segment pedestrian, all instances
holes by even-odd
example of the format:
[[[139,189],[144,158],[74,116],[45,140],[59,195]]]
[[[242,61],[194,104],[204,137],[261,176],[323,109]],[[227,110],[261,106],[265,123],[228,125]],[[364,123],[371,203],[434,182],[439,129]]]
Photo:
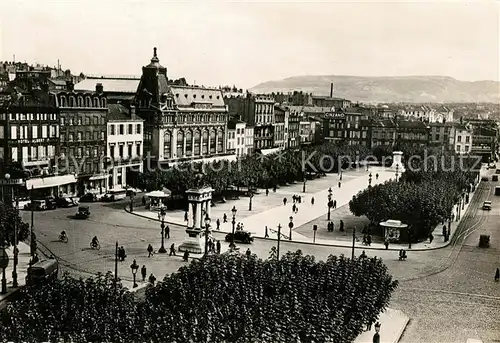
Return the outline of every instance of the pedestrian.
[[[220,219],[218,218],[216,222],[216,230],[219,230],[220,228]]]
[[[292,212],[295,213],[296,207],[295,202],[292,207]]]
[[[223,223],[227,223],[227,216],[225,212],[223,215]]]
[[[120,261],[124,262],[123,261],[125,260],[126,256],[125,250],[123,246],[122,245],[119,249],[119,253]]]
[[[338,185],[338,187],[341,188],[341,182],[339,180]]]
[[[315,200],[313,196],[311,199],[311,205],[314,205],[314,202]]]
[[[495,280],[497,283],[500,279],[500,270],[498,267],[496,270],[495,276]]]
[[[378,172],[376,175],[376,180],[378,180],[379,176]]]
[[[186,221],[187,223],[188,219],[188,213],[186,210],[184,217],[184,221]]]
[[[268,228],[266,225],[265,227],[265,238],[269,238],[268,232]]]
[[[344,224],[343,220],[340,220],[339,230],[340,232],[344,232]]]
[[[446,236],[447,232],[447,228],[445,224],[442,229],[442,235],[445,236]]]
[[[298,196],[298,203],[301,204],[301,196]]]
[[[270,189],[266,188],[266,196],[270,195],[269,194],[269,190]]]
[[[367,245],[370,246],[371,246],[372,239],[370,234],[368,234],[367,237]]]
[[[152,272],[149,277],[149,282],[153,285],[155,284],[156,278],[153,274]]]
[[[429,235],[429,243],[431,244],[434,238],[433,234],[431,232]]]
[[[379,332],[375,332],[374,336],[373,337],[373,343],[380,343],[380,336]],[[380,323],[377,322],[375,325],[376,327],[380,327]]]
[[[184,262],[188,262],[189,255],[189,251],[187,250],[186,250],[183,255],[183,260]]]
[[[249,248],[248,248],[246,252],[246,256],[251,256],[251,252]]]
[[[216,244],[217,254],[220,254],[221,252],[221,244],[219,240],[218,239]]]
[[[167,225],[165,229],[165,238],[169,239],[170,237],[170,229],[168,225]]]
[[[147,275],[147,270],[145,265],[143,265],[141,269],[141,271],[142,281],[145,282],[145,279]]]
[[[286,196],[284,199],[283,197],[283,203],[286,207],[287,200]]]
[[[146,206],[146,199],[144,195],[142,198],[142,205],[145,206]]]
[[[364,250],[363,249],[361,256],[360,254],[360,258],[366,258],[367,256]]]
[[[147,248],[148,254],[148,258],[152,256],[153,256],[153,248],[151,244],[149,244]]]
[[[384,243],[385,246],[385,249],[388,250],[389,243],[386,239]]]
[[[335,227],[334,222],[330,222],[331,224],[331,231],[333,232]]]
[[[403,249],[400,249],[399,252],[399,260],[401,261],[403,258]]]
[[[273,187],[273,192],[276,193],[277,187],[275,184]]]
[[[337,203],[335,199],[333,202],[333,208],[336,209],[337,205]]]
[[[172,255],[176,256],[176,254],[175,243],[171,243],[173,244],[170,247],[170,251],[169,256],[173,256]]]

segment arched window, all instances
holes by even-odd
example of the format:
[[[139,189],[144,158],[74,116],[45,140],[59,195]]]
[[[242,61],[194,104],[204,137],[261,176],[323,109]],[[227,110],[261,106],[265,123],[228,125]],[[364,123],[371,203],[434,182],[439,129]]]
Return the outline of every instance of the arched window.
[[[203,135],[202,150],[203,154],[208,154],[208,138],[209,136],[208,131],[205,130],[203,133]]]
[[[184,143],[184,135],[183,131],[179,131],[177,134],[177,156],[178,158],[183,157]]]
[[[92,102],[90,96],[86,96],[85,99],[85,107],[92,107]]]
[[[186,156],[192,156],[193,144],[192,140],[193,136],[191,131],[187,131],[186,136]]]
[[[61,96],[60,99],[60,106],[62,107],[66,107],[66,98],[65,96]]]
[[[93,102],[93,107],[98,108],[99,106],[99,99],[98,97],[94,97]]]
[[[212,130],[210,133],[210,153],[216,153],[216,131]]]
[[[101,98],[101,106],[102,108],[106,108],[107,106],[107,99],[105,98]]]
[[[78,107],[84,107],[83,103],[83,99],[82,96],[78,96]]]
[[[223,152],[223,131],[219,130],[217,133],[218,140],[217,141],[217,152],[219,153]]]
[[[69,99],[69,106],[71,107],[75,107],[76,105],[75,98],[74,96],[70,96]]]
[[[167,159],[171,158],[171,134],[168,130],[164,135],[164,158]]]
[[[194,134],[194,148],[193,155],[195,156],[199,156],[200,154],[200,141],[201,137],[200,132],[199,130],[196,130]]]

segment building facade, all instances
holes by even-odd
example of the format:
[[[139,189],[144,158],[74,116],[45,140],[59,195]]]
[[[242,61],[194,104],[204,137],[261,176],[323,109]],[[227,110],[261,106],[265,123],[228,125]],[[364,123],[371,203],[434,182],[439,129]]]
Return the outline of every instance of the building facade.
[[[372,148],[376,146],[394,146],[396,141],[397,125],[393,120],[389,119],[385,119],[371,118],[372,119],[362,120],[361,124],[364,128],[368,127],[367,133],[368,147]]]
[[[471,127],[465,124],[458,124],[458,123],[454,125],[454,133],[452,142],[454,150],[457,154],[468,154],[472,152],[473,144],[473,136],[472,132]],[[486,143],[486,150],[480,143],[475,146],[480,149],[480,155],[485,149],[487,153],[491,151],[491,146]]]
[[[301,118],[300,114],[296,112],[290,111],[288,119],[288,142],[287,147],[292,149],[296,149],[299,148],[300,144],[300,126]]]
[[[345,140],[345,130],[346,120],[344,112],[333,111],[335,112],[327,112],[323,118],[324,139],[330,141],[340,143]]]
[[[397,127],[396,140],[397,143],[406,144],[413,146],[427,146],[429,142],[430,132],[430,128],[425,122],[418,120],[397,120],[396,123]]]
[[[108,158],[108,171],[109,175],[107,179],[106,189],[124,189],[130,181],[130,171],[143,172],[143,120],[137,117],[135,113],[135,107],[131,105],[128,109],[124,106],[119,104],[108,104],[109,109],[107,125],[107,150],[106,155]]]
[[[450,122],[432,122],[428,124],[430,127],[429,144],[436,146],[440,146],[447,150],[452,149],[455,145],[455,127],[454,123]]]
[[[228,122],[227,129],[228,136],[227,143],[227,152],[234,154],[238,157],[243,156],[247,154],[246,142],[245,135],[246,123],[242,121],[231,120]]]
[[[106,153],[106,139],[108,106],[106,97],[100,91],[85,93],[75,92],[73,83],[68,80],[67,90],[56,94],[57,105],[60,115],[60,138],[61,144],[59,166],[69,173],[77,175],[78,181],[76,192],[81,195],[87,193],[104,193],[106,189],[107,170],[105,165]],[[72,192],[74,188],[67,188],[66,193]]]
[[[350,145],[362,145],[366,144],[367,136],[365,132],[365,138],[363,135],[364,130],[361,124],[361,120],[367,118],[360,113],[352,111],[354,109],[349,109],[345,114],[345,132],[344,134],[346,142]]]
[[[161,164],[173,164],[194,159],[213,160],[226,155],[226,149],[228,112],[221,90],[194,86],[176,86],[170,85],[167,76],[167,69],[160,65],[155,48],[150,64],[142,68],[142,75],[135,98],[136,110],[137,115],[144,119],[144,149],[151,152],[151,159]]]
[[[247,124],[246,123],[245,130],[245,154],[250,156],[253,155],[254,151],[254,127]]]

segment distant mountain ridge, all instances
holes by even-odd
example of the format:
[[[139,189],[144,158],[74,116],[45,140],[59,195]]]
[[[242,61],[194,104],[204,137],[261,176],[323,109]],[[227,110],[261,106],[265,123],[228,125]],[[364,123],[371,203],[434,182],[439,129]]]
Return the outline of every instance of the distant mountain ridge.
[[[414,76],[392,77],[369,77],[324,75],[322,76],[296,76],[280,80],[263,82],[251,88],[250,92],[262,93],[304,91],[303,92],[326,96],[330,95],[330,84],[334,82],[334,91],[333,96],[351,100],[370,103],[385,102],[411,102],[415,103],[434,102],[489,102],[500,103],[500,82],[492,81],[460,81],[451,77],[441,76]]]

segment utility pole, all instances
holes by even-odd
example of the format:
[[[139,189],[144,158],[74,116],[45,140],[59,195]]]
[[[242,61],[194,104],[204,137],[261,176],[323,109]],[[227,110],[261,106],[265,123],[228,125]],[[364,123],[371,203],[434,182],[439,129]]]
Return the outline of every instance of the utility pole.
[[[356,227],[354,227],[353,231],[352,248],[352,259],[354,259],[355,249],[356,232]]]
[[[34,257],[36,252],[34,248],[35,248],[34,229],[34,205],[33,192],[34,188],[32,184],[30,195],[31,205],[31,231],[30,229],[31,245],[30,249],[31,257],[31,261],[33,261]],[[32,264],[32,263],[33,262],[29,263]]]
[[[118,274],[118,243],[116,240],[115,251],[115,283],[114,285],[115,293],[117,292]]]
[[[277,250],[277,260],[279,261],[280,246],[281,236],[281,224],[279,224],[278,227],[278,233]]]

